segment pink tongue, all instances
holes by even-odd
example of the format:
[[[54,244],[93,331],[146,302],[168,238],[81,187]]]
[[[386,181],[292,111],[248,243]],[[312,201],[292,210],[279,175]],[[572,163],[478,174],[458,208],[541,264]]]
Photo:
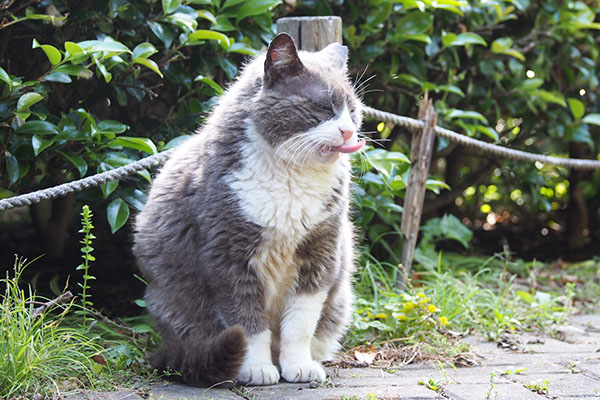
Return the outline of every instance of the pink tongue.
[[[365,141],[366,140],[362,139],[355,144],[349,144],[345,143],[339,146],[333,148],[334,151],[337,151],[343,153],[352,153],[357,151],[361,149],[365,144]]]

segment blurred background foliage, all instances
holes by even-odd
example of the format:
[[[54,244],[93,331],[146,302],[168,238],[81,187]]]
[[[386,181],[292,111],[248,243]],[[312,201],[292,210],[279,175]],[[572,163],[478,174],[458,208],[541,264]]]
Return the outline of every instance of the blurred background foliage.
[[[345,44],[351,49],[350,71],[367,105],[403,115],[414,116],[425,89],[433,96],[441,125],[479,139],[537,153],[593,159],[598,157],[600,114],[598,107],[599,1],[455,0],[286,1],[278,0],[96,0],[84,2],[69,0],[4,0],[0,4],[0,196],[5,197],[47,187],[114,168],[181,143],[196,128],[247,57],[259,53],[274,35],[276,17],[303,15],[339,15],[343,18]],[[522,257],[575,259],[596,256],[600,239],[600,171],[580,171],[501,159],[438,138],[433,158],[420,256],[444,249],[490,254],[509,248]],[[28,252],[19,243],[29,217],[47,259],[59,259],[76,231],[76,215],[83,201],[108,223],[96,222],[99,230],[119,233],[110,250],[124,248],[115,256],[117,264],[130,264],[126,221],[143,206],[151,171],[143,171],[137,175],[81,193],[30,207],[30,217],[14,212],[0,214],[5,225],[4,256]],[[365,236],[367,248],[377,259],[394,264],[398,262],[402,202],[407,174],[410,133],[401,128],[369,119],[363,130],[374,138],[373,146],[356,165],[356,219]]]

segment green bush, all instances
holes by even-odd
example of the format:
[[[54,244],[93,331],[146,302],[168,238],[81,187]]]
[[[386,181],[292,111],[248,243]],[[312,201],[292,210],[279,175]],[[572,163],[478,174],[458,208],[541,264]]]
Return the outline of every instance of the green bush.
[[[0,58],[0,196],[24,193],[112,169],[174,146],[196,129],[211,106],[213,97],[223,92],[222,85],[236,76],[238,65],[249,55],[254,55],[274,33],[272,8],[282,0],[259,1],[155,0],[99,0],[89,2],[54,0],[40,2],[11,2],[0,13],[3,45]],[[114,233],[125,224],[130,214],[130,208],[141,209],[145,200],[144,189],[151,179],[149,171],[142,171],[130,179],[108,182],[98,190],[90,190],[76,196],[89,202],[105,204],[111,229]],[[34,220],[49,242],[64,234],[56,231],[58,224],[48,221],[64,220],[73,208],[73,203],[63,200],[54,201],[52,220],[47,212],[36,212],[41,206],[32,206]]]
[[[351,70],[364,81],[375,75],[363,88],[365,104],[403,115],[416,116],[419,101],[426,89],[430,91],[441,125],[479,139],[536,153],[597,159],[599,141],[600,110],[598,106],[600,45],[597,40],[599,4],[595,2],[550,0],[538,2],[523,0],[464,1],[458,0],[423,1],[361,0],[339,2],[317,0],[300,2],[294,14],[339,15],[343,18],[343,35],[352,56]],[[519,220],[522,228],[539,234],[558,233],[573,251],[600,239],[600,197],[600,172],[572,172],[562,168],[501,159],[438,139],[432,166],[433,177],[445,181],[452,189],[435,195],[430,193],[425,206],[426,215],[440,215],[449,212],[465,217],[477,228],[489,221],[489,230]],[[410,137],[404,130],[376,121],[366,129],[376,129],[375,138],[387,149],[407,154]],[[388,225],[387,231],[396,231],[394,225],[384,215],[379,221]]]

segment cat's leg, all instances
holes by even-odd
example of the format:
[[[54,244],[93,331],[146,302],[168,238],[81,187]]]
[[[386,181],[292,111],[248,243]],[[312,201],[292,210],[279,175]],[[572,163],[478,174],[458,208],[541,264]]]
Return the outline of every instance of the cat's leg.
[[[311,343],[311,353],[314,360],[322,361],[331,359],[335,353],[340,347],[340,341],[344,334],[351,319],[352,301],[352,289],[350,275],[344,274],[341,280],[332,288],[326,301],[323,307],[322,314]]]
[[[247,336],[247,344],[248,342],[247,352],[238,375],[238,382],[249,385],[271,385],[279,382],[279,373],[272,361],[271,356],[271,331],[268,329],[261,332]]]
[[[318,323],[323,305],[327,297],[327,291],[316,291],[318,292],[296,294],[290,297],[282,318],[280,333],[280,350],[279,359],[282,376],[287,382],[307,382],[315,380],[322,381],[326,379],[326,374],[320,363],[311,358],[311,342]]]

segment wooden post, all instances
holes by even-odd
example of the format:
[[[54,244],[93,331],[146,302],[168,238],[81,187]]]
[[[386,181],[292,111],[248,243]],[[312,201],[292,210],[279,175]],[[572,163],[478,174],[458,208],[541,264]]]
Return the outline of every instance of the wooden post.
[[[426,188],[426,183],[430,166],[435,136],[434,128],[437,124],[437,115],[427,91],[419,109],[419,119],[425,122],[424,128],[418,132],[413,133],[411,148],[411,159],[412,165],[407,186],[401,227],[404,237],[402,248],[401,261],[407,278],[409,277],[413,260],[422,212]],[[398,279],[397,284],[400,288],[405,283],[403,279]]]
[[[292,36],[298,48],[307,51],[318,51],[325,47],[329,44],[335,42],[342,43],[342,21],[340,17],[334,16],[327,16],[323,17],[295,17],[281,18],[277,20],[277,29],[278,33],[286,32]]]

